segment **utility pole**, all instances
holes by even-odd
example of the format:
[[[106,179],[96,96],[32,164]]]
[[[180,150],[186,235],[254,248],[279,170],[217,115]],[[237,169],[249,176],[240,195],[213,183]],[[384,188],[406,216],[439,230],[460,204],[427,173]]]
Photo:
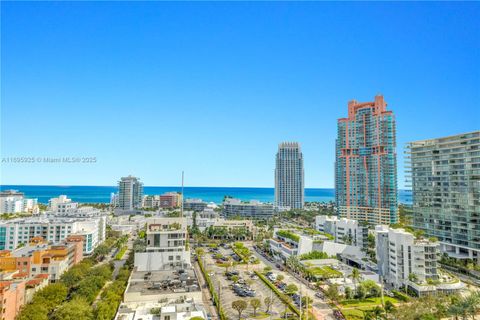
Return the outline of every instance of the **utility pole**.
[[[303,313],[302,306],[303,305],[302,300],[302,287],[304,286],[300,285],[300,293],[299,291],[300,295],[300,320],[302,320]]]
[[[380,279],[381,291],[381,299],[382,307],[385,307],[384,296],[384,292],[383,279],[382,275],[380,275]]]
[[[272,314],[273,314],[272,310],[270,310],[271,309],[271,305],[273,305],[273,300],[272,293],[273,295],[273,290],[270,290],[270,300],[271,304],[269,309],[270,316],[270,318],[268,319],[272,320]]]

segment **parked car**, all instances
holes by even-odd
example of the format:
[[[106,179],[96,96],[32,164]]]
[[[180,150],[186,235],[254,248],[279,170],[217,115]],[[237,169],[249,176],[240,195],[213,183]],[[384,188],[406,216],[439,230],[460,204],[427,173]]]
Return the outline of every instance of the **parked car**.
[[[274,282],[276,280],[277,276],[278,275],[271,273],[273,274],[267,275],[267,278],[272,282]]]
[[[322,292],[316,292],[315,295],[315,297],[322,299],[324,298],[324,296]]]

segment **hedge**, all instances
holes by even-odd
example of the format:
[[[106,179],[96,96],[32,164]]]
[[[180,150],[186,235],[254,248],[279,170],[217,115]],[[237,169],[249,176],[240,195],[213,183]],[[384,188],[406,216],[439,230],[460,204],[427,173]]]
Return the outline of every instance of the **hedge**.
[[[115,260],[121,260],[125,253],[127,249],[127,246],[123,246],[118,252],[115,256]]]
[[[272,291],[286,304],[287,304],[290,310],[294,312],[298,315],[300,316],[300,311],[294,306],[290,300],[291,299],[277,289],[278,288],[272,283],[261,273],[255,270],[255,274],[268,286],[269,286]]]
[[[220,320],[228,320],[224,312],[219,299],[218,294],[215,290],[214,286],[207,272],[205,271],[201,258],[198,258],[198,263],[203,274],[207,282],[209,289],[214,301],[214,304],[220,317]]]
[[[401,301],[406,302],[410,300],[410,297],[404,293],[401,292],[396,290],[392,290],[394,297]]]

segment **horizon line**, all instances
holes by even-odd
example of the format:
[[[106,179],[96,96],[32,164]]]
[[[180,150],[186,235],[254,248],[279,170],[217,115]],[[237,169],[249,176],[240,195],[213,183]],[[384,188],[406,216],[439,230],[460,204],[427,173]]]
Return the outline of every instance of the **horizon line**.
[[[53,185],[45,184],[46,185],[40,184],[0,184],[0,188],[5,187],[15,186],[30,187],[112,187],[117,188],[117,185],[65,185],[51,184]],[[241,188],[245,188],[266,189],[273,189],[276,187],[256,187],[234,186],[184,186],[184,188]],[[144,187],[171,188],[181,188],[181,186],[160,186],[144,185]],[[335,187],[306,187],[303,189],[328,189],[335,190]],[[409,189],[397,188],[397,190],[411,190]]]

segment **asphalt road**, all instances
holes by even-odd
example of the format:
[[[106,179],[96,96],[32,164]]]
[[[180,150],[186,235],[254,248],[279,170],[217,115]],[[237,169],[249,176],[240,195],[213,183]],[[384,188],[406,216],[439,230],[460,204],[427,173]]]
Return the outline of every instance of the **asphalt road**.
[[[264,257],[255,250],[251,242],[247,242],[243,244],[245,244],[251,251],[261,262],[259,266],[260,271],[266,266],[270,266],[273,272],[277,274],[281,274],[285,277],[283,281],[288,284],[293,283],[297,285],[300,289],[302,291],[302,295],[307,295],[313,299],[312,308],[314,313],[318,320],[335,320],[335,317],[333,315],[333,311],[325,300],[315,297],[316,291],[309,288],[289,273],[285,271],[280,271],[276,266],[276,264],[271,262]]]

